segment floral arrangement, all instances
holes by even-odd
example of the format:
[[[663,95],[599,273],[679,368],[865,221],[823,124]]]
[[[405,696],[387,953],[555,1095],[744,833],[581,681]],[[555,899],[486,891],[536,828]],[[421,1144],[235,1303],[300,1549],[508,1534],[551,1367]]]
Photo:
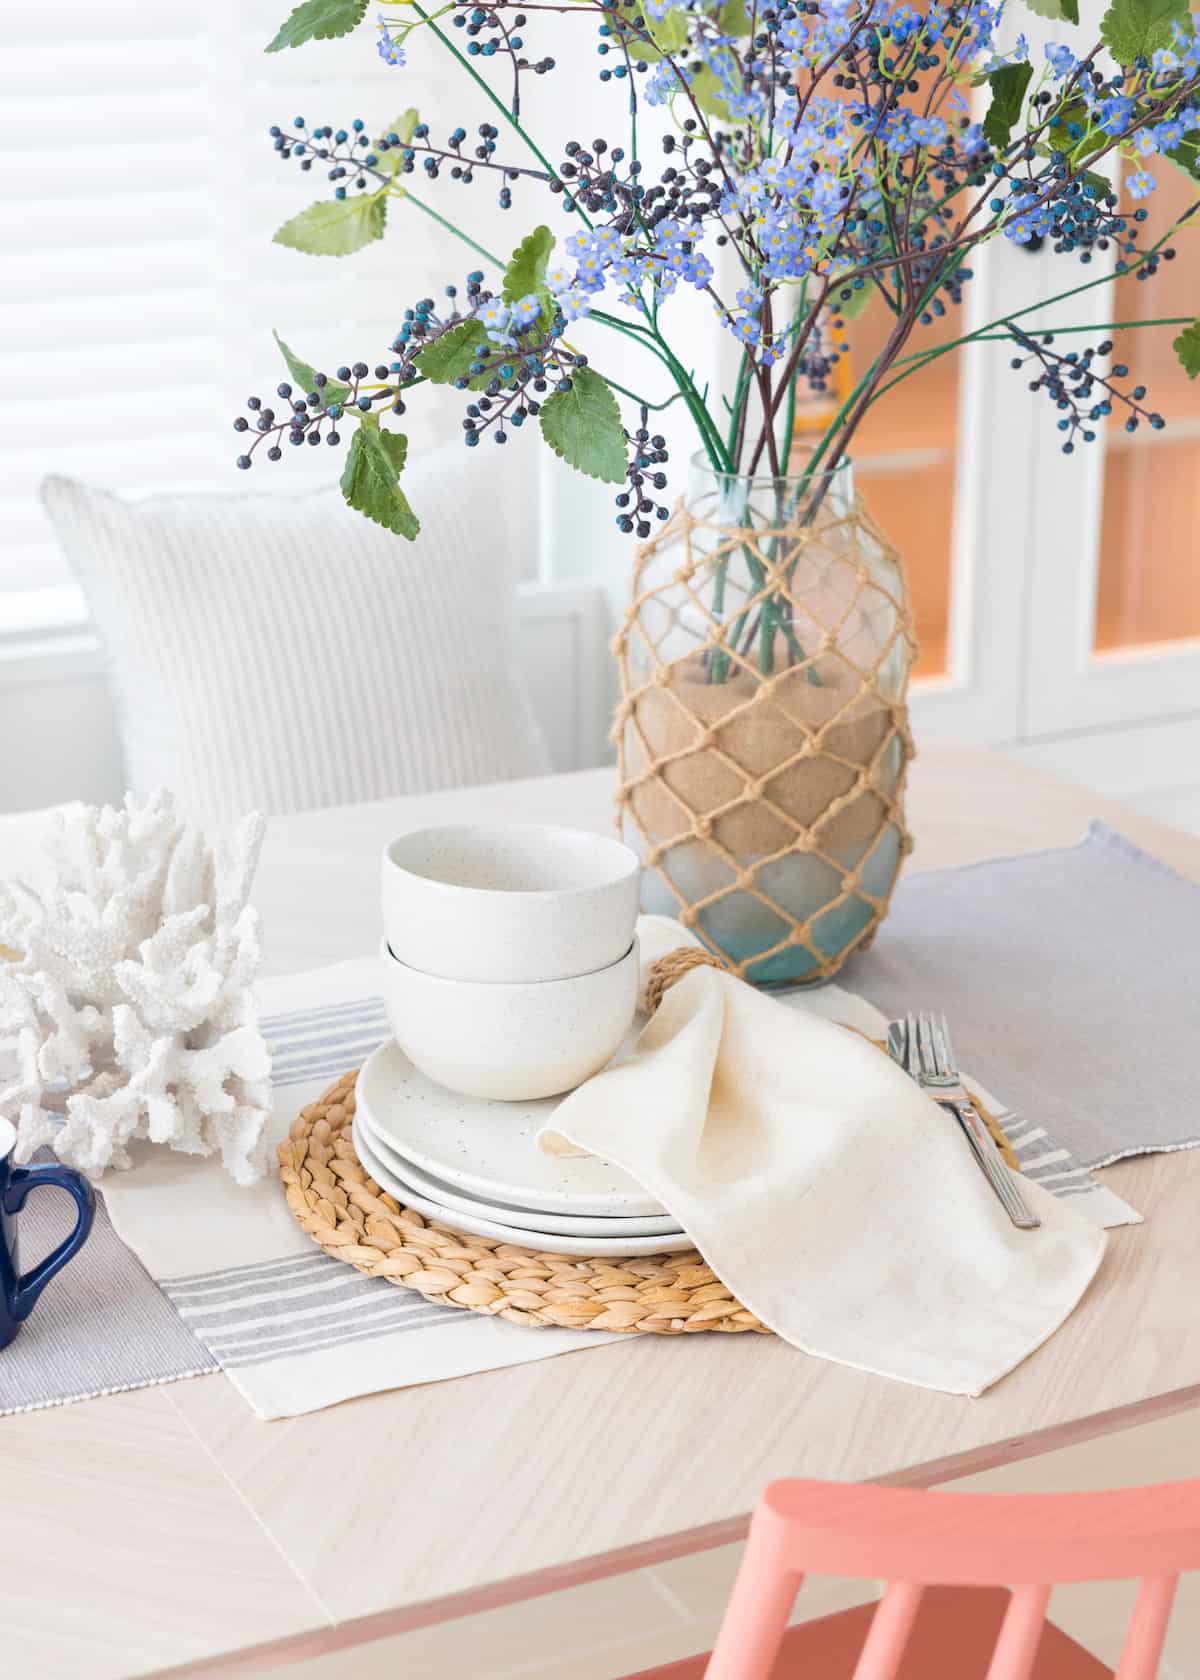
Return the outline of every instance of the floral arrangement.
[[[350,506],[411,540],[420,527],[402,489],[408,441],[397,425],[425,384],[460,390],[465,445],[502,445],[532,421],[557,456],[616,489],[617,526],[644,539],[667,514],[667,443],[651,416],[678,402],[686,408],[704,456],[718,473],[785,475],[800,397],[832,391],[848,320],[878,293],[894,319],[882,350],[858,375],[806,460],[805,473],[825,477],[844,460],[869,406],[948,350],[972,340],[1007,340],[1012,362],[1049,401],[1067,454],[1118,413],[1128,429],[1164,424],[1107,339],[1083,346],[1046,311],[1112,275],[1086,276],[1028,308],[922,349],[920,332],[961,302],[976,248],[994,239],[1047,244],[1082,265],[1113,247],[1117,271],[1151,279],[1200,200],[1162,236],[1146,242],[1147,208],[1123,209],[1112,181],[1119,160],[1134,201],[1148,197],[1164,167],[1200,179],[1200,36],[1183,0],[1111,0],[1095,41],[1079,43],[1077,0],[1029,0],[1071,37],[1032,54],[1024,37],[998,51],[1005,0],[449,0],[428,11],[421,0],[404,0],[397,13],[377,16],[377,52],[399,70],[414,51],[445,52],[488,99],[495,115],[471,136],[460,126],[440,134],[413,109],[381,131],[294,122],[270,130],[276,152],[325,180],[329,194],[279,228],[276,241],[315,256],[342,256],[384,236],[391,212],[415,213],[458,236],[480,264],[440,299],[415,299],[381,359],[317,372],[280,341],[291,381],[278,385],[279,408],[253,397],[234,428],[248,437],[239,467],[290,446],[336,444],[354,426],[341,487]],[[582,30],[624,127],[620,141],[571,142],[552,160],[526,121],[528,87],[556,67],[532,39],[547,12]],[[505,210],[537,190],[555,206],[560,232],[535,224],[505,261],[424,198],[423,186],[449,178],[457,192],[492,183]],[[704,293],[740,351],[731,389],[703,390],[670,332],[671,296],[691,288]],[[365,21],[369,0],[303,0],[266,49],[273,52],[348,33]],[[575,345],[583,319],[640,347],[659,383],[652,392],[631,391]],[[1189,376],[1200,372],[1200,320],[1145,322],[1179,329],[1174,345]]]

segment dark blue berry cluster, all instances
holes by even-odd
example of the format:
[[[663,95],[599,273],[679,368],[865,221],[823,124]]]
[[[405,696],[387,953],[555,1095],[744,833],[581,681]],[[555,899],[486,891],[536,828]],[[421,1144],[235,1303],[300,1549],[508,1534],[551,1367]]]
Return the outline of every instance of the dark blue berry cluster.
[[[651,517],[664,521],[669,517],[669,508],[649,492],[664,490],[668,479],[660,467],[670,459],[665,436],[650,433],[648,425],[648,409],[642,408],[639,415],[640,424],[632,435],[626,434],[632,449],[632,456],[627,469],[629,488],[618,492],[615,499],[618,510],[616,524],[623,533],[636,535],[643,540],[651,534]]]
[[[506,18],[506,7],[487,8],[457,0],[451,24],[467,36],[466,54],[471,58],[507,60],[512,72],[511,107],[514,119],[520,116],[522,74],[528,72],[541,76],[555,69],[555,60],[549,56],[532,59],[528,56],[522,30],[529,24],[526,14],[519,10],[510,18]]]
[[[1112,416],[1115,405],[1126,413],[1125,431],[1133,433],[1143,421],[1158,431],[1166,425],[1162,415],[1144,408],[1145,386],[1138,385],[1127,391],[1118,388],[1117,381],[1129,378],[1129,367],[1117,362],[1105,374],[1094,365],[1112,354],[1113,342],[1107,339],[1094,346],[1063,352],[1054,349],[1055,333],[1046,333],[1035,336],[1010,323],[1011,337],[1024,353],[1011,359],[1012,369],[1021,370],[1034,363],[1039,371],[1029,384],[1031,392],[1044,392],[1059,413],[1057,428],[1064,435],[1062,453],[1074,454],[1076,442],[1093,443],[1097,435],[1096,427]]]
[[[302,171],[321,164],[334,188],[335,199],[346,199],[348,186],[358,191],[376,191],[399,175],[413,175],[419,164],[427,178],[435,181],[445,173],[454,181],[470,186],[479,170],[502,177],[498,200],[502,208],[512,208],[511,183],[524,177],[546,184],[552,179],[545,170],[507,163],[495,157],[500,130],[488,121],[477,125],[475,145],[469,145],[467,130],[460,125],[452,130],[442,146],[431,141],[429,124],[417,123],[409,136],[392,131],[371,140],[361,119],[355,119],[348,129],[324,125],[310,129],[302,116],[297,116],[288,130],[274,124],[269,130],[276,152],[286,161],[298,158]]]

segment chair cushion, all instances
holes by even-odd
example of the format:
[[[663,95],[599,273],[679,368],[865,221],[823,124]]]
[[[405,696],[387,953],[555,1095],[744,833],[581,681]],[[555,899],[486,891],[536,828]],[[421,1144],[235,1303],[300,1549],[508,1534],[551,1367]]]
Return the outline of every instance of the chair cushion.
[[[1004,1588],[931,1588],[926,1591],[896,1680],[984,1680],[1010,1597]],[[851,1680],[876,1607],[870,1604],[796,1626],[788,1631],[770,1680]],[[1113,1671],[1053,1625],[1047,1622],[1030,1680],[1113,1680]],[[709,1652],[689,1659],[626,1676],[624,1680],[702,1680]]]
[[[42,486],[45,504],[87,601],[109,663],[130,787],[142,794],[166,784],[189,815],[207,823],[227,823],[250,808],[281,812],[543,773],[550,765],[515,662],[512,616],[513,577],[519,544],[506,531],[506,511],[519,497],[489,461],[464,481],[459,450],[441,450],[405,474],[405,487],[423,525],[413,545],[347,509],[336,489],[306,493],[167,496],[131,503],[63,478],[51,478]]]

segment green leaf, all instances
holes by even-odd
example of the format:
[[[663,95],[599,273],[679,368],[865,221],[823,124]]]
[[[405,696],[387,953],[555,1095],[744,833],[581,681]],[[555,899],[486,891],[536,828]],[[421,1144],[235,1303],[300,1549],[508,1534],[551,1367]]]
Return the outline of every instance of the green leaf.
[[[1173,342],[1173,347],[1184,370],[1190,379],[1195,379],[1200,372],[1200,319],[1198,319],[1180,333]]]
[[[875,294],[875,287],[867,277],[857,290],[851,283],[843,287],[836,278],[831,284],[829,310],[842,319],[848,321],[855,320],[863,314]]]
[[[359,425],[353,437],[340,483],[347,504],[373,521],[411,541],[418,535],[420,524],[399,485],[399,477],[406,460],[407,441],[404,435],[382,431],[373,415]]]
[[[1033,73],[1032,65],[1026,62],[1004,65],[987,77],[992,89],[992,99],[982,126],[984,135],[994,148],[999,150],[1006,146],[1019,119],[1025,94]]]
[[[403,147],[410,143],[419,120],[419,114],[417,108],[409,108],[395,121],[384,129],[378,138],[375,149],[377,160],[375,167],[394,176],[402,166],[404,159]],[[385,152],[378,149],[379,140],[385,139],[395,133],[400,145],[390,144]]]
[[[570,391],[557,391],[543,403],[540,420],[543,437],[557,455],[579,471],[607,483],[622,484],[626,481],[626,438],[619,407],[615,396],[605,380],[588,366],[572,371]]]
[[[1073,98],[1055,109],[1046,132],[1046,138],[1052,150],[1067,152],[1081,143],[1072,136],[1070,130],[1075,126],[1086,133],[1090,125],[1089,112],[1081,99]],[[1108,137],[1100,136],[1105,143]]]
[[[1194,180],[1200,180],[1200,132],[1194,132],[1185,137],[1176,148],[1165,154],[1171,162]]]
[[[524,239],[513,253],[502,280],[502,296],[505,302],[514,303],[531,294],[538,298],[541,311],[540,320],[548,325],[553,319],[556,307],[544,281],[550,257],[555,245],[555,237],[548,227],[539,226]]]
[[[1107,177],[1095,171],[1084,169],[1078,171],[1075,178],[1083,182],[1090,187],[1095,195],[1095,202],[1101,202],[1114,191],[1113,184]]]
[[[386,196],[383,192],[317,202],[285,223],[274,235],[274,242],[311,254],[342,256],[358,250],[383,236],[386,219]]]
[[[718,25],[722,34],[738,37],[750,34],[751,23],[744,0],[724,0],[718,15]]]
[[[318,389],[316,385],[313,368],[296,355],[281,338],[275,329],[273,335],[285,361],[294,383],[298,390],[306,395]],[[328,379],[321,389],[326,404],[343,405],[350,397],[350,387]]]
[[[1121,66],[1130,66],[1139,55],[1151,55],[1156,49],[1172,45],[1175,22],[1187,23],[1189,16],[1189,0],[1112,0],[1100,25],[1101,37]]]
[[[385,137],[395,133],[400,141],[406,144],[412,140],[414,131],[420,120],[417,108],[408,108],[392,123],[384,131]]]
[[[710,66],[702,65],[696,72],[688,71],[687,80],[696,103],[704,113],[725,122],[732,122],[733,118],[725,99],[723,83]]]
[[[1067,22],[1077,25],[1079,21],[1078,0],[1024,0],[1027,9],[1053,22]]]
[[[627,37],[626,48],[631,60],[655,64],[665,55],[675,55],[686,46],[688,37],[687,14],[682,8],[672,8],[659,20],[649,19],[641,8],[628,4],[622,7],[623,18],[630,24],[635,16],[642,19],[636,31]],[[641,35],[649,35],[649,41],[641,39]]]
[[[469,378],[471,366],[489,348],[485,328],[476,320],[470,320],[450,330],[418,352],[414,358],[417,368],[430,382],[440,385],[454,384],[459,378]],[[490,375],[484,374],[472,378],[470,389],[481,389],[488,383]]]
[[[305,0],[289,16],[265,50],[269,52],[276,52],[289,47],[296,47],[309,40],[325,40],[348,34],[364,19],[369,0]]]

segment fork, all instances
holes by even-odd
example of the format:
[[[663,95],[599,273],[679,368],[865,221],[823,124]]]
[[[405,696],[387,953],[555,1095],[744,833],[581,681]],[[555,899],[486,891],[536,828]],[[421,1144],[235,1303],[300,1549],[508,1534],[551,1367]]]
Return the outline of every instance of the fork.
[[[905,1069],[940,1104],[955,1115],[981,1169],[1014,1225],[1024,1230],[1040,1227],[1040,1219],[1033,1213],[1016,1186],[988,1128],[982,1120],[959,1074],[945,1017],[923,1012],[906,1016],[903,1023],[893,1023],[903,1034],[889,1032],[889,1050]]]

